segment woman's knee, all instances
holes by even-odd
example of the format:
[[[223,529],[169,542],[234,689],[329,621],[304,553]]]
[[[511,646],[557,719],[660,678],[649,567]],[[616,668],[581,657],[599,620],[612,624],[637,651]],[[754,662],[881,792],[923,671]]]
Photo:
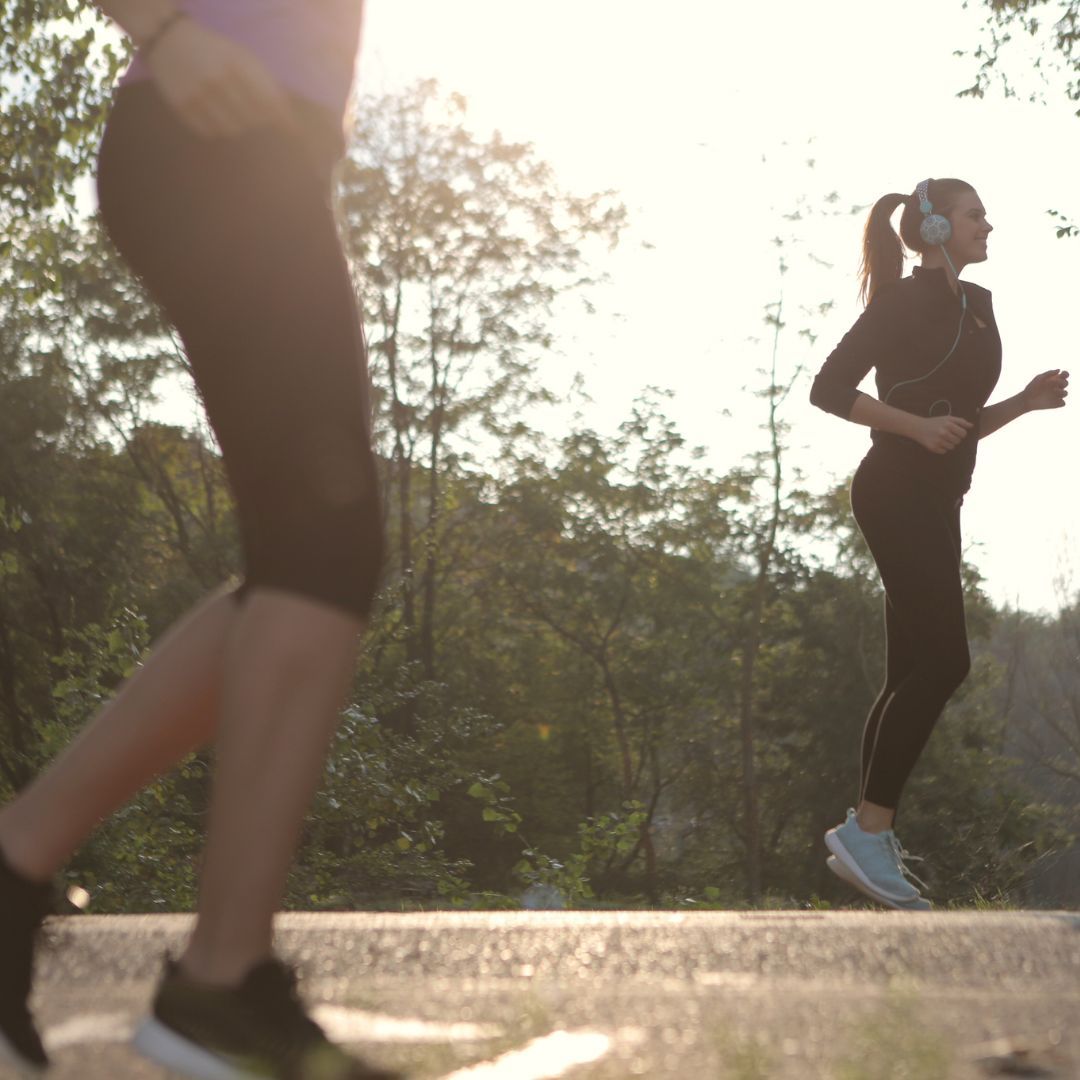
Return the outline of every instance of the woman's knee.
[[[245,592],[238,627],[246,648],[264,659],[266,677],[287,681],[301,680],[317,672],[326,656],[353,646],[363,628],[363,619],[344,608],[292,588],[251,584]]]
[[[341,472],[337,484],[284,484],[275,502],[265,498],[244,532],[247,557],[247,591],[263,587],[288,591],[349,612],[364,621],[370,615],[381,574],[386,549],[380,498],[373,462],[353,464]],[[243,503],[240,517],[245,521]]]
[[[951,694],[967,679],[971,669],[971,660],[968,646],[966,641],[941,644],[930,654],[928,665],[934,673],[936,681]]]

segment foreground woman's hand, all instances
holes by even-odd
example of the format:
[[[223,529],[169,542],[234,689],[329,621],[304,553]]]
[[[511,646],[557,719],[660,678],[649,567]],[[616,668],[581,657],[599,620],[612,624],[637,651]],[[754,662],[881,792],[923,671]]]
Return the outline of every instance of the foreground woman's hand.
[[[936,454],[944,454],[956,448],[973,427],[972,423],[961,417],[951,415],[947,416],[917,418],[911,436],[926,449]]]
[[[295,127],[296,119],[288,97],[261,62],[245,48],[183,16],[176,20],[153,46],[145,60],[155,82],[167,103],[190,129],[205,137],[224,137],[237,135],[249,130],[274,125],[290,129]]]
[[[1059,369],[1054,369],[1035,376],[1022,393],[1026,407],[1030,411],[1063,407],[1068,393],[1069,372]]]

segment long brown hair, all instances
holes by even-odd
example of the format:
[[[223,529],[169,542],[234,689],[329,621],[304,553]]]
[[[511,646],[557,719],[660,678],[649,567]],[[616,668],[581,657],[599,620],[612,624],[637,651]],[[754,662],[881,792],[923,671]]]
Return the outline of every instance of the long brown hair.
[[[893,193],[880,197],[870,211],[864,230],[862,258],[860,273],[860,298],[868,305],[882,285],[901,279],[906,249],[922,254],[927,248],[919,233],[923,217],[916,192],[907,195]],[[948,216],[958,196],[975,190],[968,182],[954,178],[930,180],[927,193],[934,213]],[[900,221],[899,236],[891,224],[891,216],[902,203],[904,208]]]

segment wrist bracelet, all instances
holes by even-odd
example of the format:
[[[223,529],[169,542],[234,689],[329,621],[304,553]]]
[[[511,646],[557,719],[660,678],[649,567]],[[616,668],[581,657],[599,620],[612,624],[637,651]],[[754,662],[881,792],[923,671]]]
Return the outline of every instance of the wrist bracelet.
[[[139,46],[140,51],[144,58],[148,56],[152,49],[157,45],[168,30],[177,22],[186,17],[185,11],[175,9],[163,19],[155,29]]]

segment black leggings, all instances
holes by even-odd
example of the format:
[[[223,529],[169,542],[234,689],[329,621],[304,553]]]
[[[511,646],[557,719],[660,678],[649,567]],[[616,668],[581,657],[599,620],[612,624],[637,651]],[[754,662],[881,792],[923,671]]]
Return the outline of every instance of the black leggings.
[[[854,515],[874,557],[885,589],[886,681],[870,711],[863,735],[861,797],[885,807],[897,808],[903,788],[944,707],[970,670],[961,576],[960,498],[946,495],[873,449],[861,463],[852,483],[851,498]]]
[[[245,560],[243,591],[262,586],[291,591],[365,617],[370,610],[383,554],[380,505],[369,431],[370,413],[365,349],[350,276],[341,250],[330,202],[331,176],[341,137],[314,106],[308,106],[307,138],[264,128],[235,138],[206,139],[188,130],[165,104],[151,83],[140,83],[119,90],[105,133],[99,157],[98,191],[102,217],[117,248],[142,280],[179,332],[222,454],[237,508]]]

